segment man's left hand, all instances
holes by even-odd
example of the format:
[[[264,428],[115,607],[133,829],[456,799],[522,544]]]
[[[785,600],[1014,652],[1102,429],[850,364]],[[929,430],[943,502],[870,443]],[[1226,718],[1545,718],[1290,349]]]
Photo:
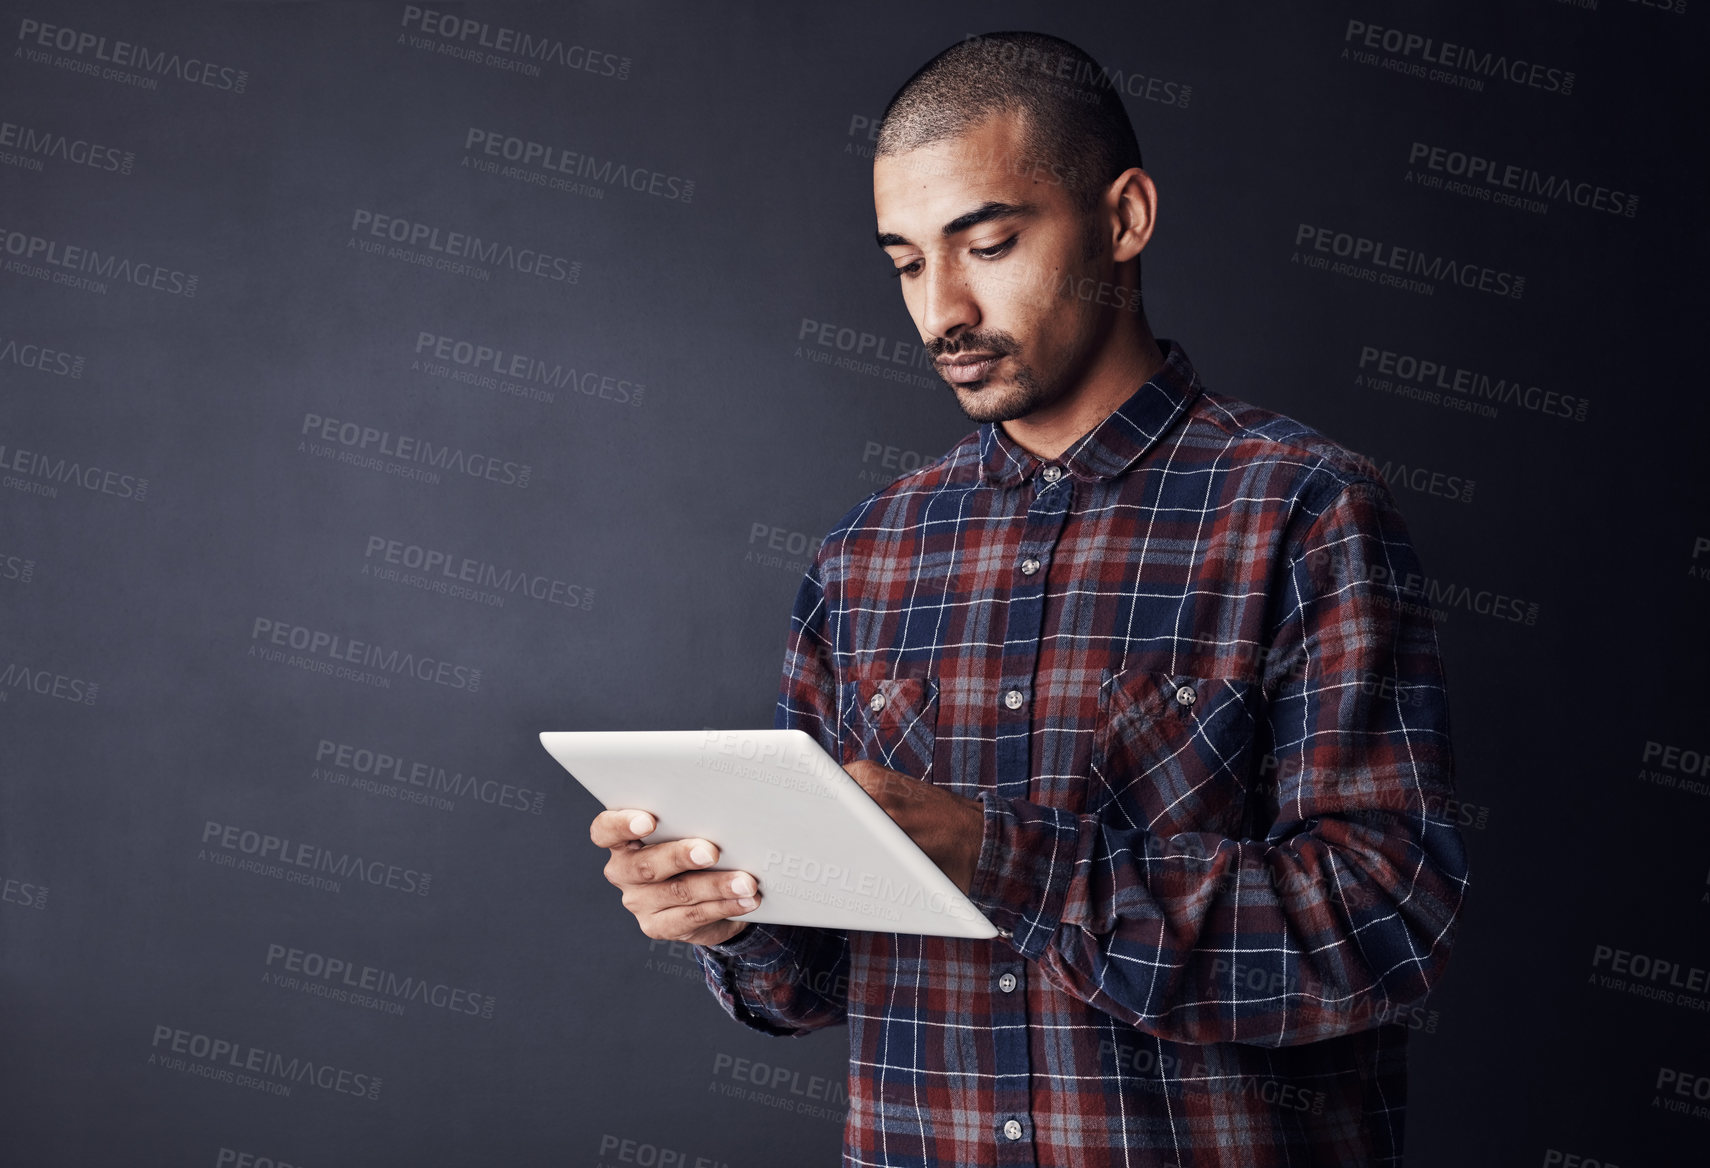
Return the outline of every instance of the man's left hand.
[[[958,887],[965,894],[970,890],[981,848],[984,831],[984,805],[978,800],[959,796],[933,784],[909,776],[865,759],[858,759],[844,768]]]

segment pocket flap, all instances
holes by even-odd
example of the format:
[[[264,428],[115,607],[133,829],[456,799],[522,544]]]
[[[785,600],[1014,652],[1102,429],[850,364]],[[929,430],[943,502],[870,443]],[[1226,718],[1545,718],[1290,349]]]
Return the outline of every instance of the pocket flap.
[[[861,677],[843,683],[840,704],[842,708],[841,762],[845,764],[863,758],[916,778],[926,779],[931,770],[935,745],[938,687],[936,679],[925,677]]]

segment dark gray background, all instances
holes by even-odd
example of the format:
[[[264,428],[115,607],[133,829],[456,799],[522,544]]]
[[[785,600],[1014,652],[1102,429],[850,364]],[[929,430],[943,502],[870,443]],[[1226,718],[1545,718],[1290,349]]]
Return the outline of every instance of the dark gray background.
[[[0,523],[0,1159],[9,1164],[214,1165],[243,1153],[298,1165],[618,1164],[673,1152],[684,1164],[785,1165],[835,1162],[847,1031],[770,1041],[723,1017],[683,951],[648,943],[603,877],[586,825],[598,808],[537,745],[540,729],[770,726],[788,609],[808,547],[852,504],[899,472],[872,444],[933,458],[971,428],[946,389],[816,362],[804,320],[911,343],[917,336],[872,239],[868,119],[923,60],[969,33],[1026,26],[1068,37],[1112,69],[1157,79],[1127,102],[1161,200],[1144,267],[1154,329],[1184,344],[1210,386],[1302,419],[1383,464],[1443,474],[1394,484],[1440,604],[1474,886],[1453,967],[1413,1042],[1408,1163],[1675,1165],[1710,1138],[1710,1110],[1667,1111],[1658,1077],[1710,1076],[1707,1020],[1652,970],[1611,984],[1614,949],[1700,971],[1710,966],[1710,787],[1683,786],[1704,749],[1710,559],[1698,329],[1704,305],[1702,7],[1509,3],[941,5],[425,5],[629,61],[624,78],[548,65],[536,77],[411,45],[403,4],[4,5],[0,122],[133,155],[127,174],[0,144],[0,264],[36,238],[196,275],[194,298],[110,279],[104,292],[0,270],[0,445],[149,480],[142,501],[6,464]],[[1291,263],[1303,223],[1526,276],[1519,300],[1445,284],[1422,296]],[[526,489],[459,475],[428,485],[298,451],[310,412],[529,464]],[[1573,70],[1571,96],[1491,78],[1480,93],[1342,58],[1351,19]],[[689,202],[612,187],[596,200],[462,167],[472,126],[694,180]],[[495,268],[480,281],[348,247],[363,208],[579,261],[573,285]],[[1414,141],[1639,195],[1631,218],[1553,200],[1543,214],[1406,182]],[[258,617],[482,669],[475,692],[398,675],[385,689],[251,656]],[[1505,402],[1491,418],[1357,384],[1362,348],[1389,349],[1590,401],[1582,421]],[[576,609],[509,594],[500,607],[364,575],[371,536],[436,549],[572,584],[593,602]],[[325,892],[204,858],[210,821],[432,874],[427,896],[351,881]],[[401,1015],[266,983],[269,946],[301,949],[490,997],[490,1019],[406,1000]],[[629,402],[564,389],[532,402],[412,369],[424,331],[646,386]],[[463,795],[443,809],[326,781],[314,769],[321,740],[370,748],[541,794],[538,814]],[[158,1062],[161,1026],[381,1078],[377,1100],[299,1084],[282,1098]],[[28,20],[245,70],[243,93],[162,76],[152,89],[74,70],[96,51],[29,55]],[[1529,622],[1476,611],[1491,594],[1531,607]]]

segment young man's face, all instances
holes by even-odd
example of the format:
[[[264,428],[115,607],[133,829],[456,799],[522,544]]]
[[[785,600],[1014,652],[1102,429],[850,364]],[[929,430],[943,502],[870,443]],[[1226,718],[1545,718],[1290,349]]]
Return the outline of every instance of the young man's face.
[[[1022,418],[1065,397],[1076,388],[1111,319],[1091,298],[1074,294],[1084,277],[1113,281],[1114,267],[1099,211],[1082,213],[1048,161],[1024,157],[1021,115],[999,114],[987,118],[962,135],[874,161],[874,189],[879,241],[896,268],[904,299],[925,345],[967,416],[978,423]]]

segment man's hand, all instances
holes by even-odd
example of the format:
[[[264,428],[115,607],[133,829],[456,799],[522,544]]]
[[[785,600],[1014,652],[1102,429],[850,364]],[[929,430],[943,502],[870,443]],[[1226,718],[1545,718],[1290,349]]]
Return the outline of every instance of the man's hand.
[[[647,811],[613,810],[600,813],[591,824],[590,835],[595,844],[612,850],[603,875],[623,892],[622,904],[635,915],[645,936],[707,945],[725,942],[747,927],[748,922],[728,919],[758,907],[757,882],[748,872],[700,872],[717,861],[719,849],[709,841],[693,838],[648,845],[640,840],[655,829],[657,823]]]
[[[971,889],[984,835],[984,809],[982,803],[861,758],[844,768],[965,894]]]

